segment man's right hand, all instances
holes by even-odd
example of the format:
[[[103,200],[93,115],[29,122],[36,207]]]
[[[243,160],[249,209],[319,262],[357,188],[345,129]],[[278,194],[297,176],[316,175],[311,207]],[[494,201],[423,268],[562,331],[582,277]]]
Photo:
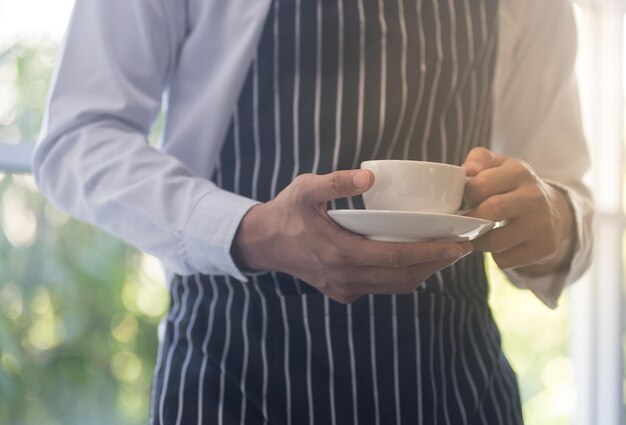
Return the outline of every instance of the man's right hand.
[[[472,251],[471,243],[437,242],[413,243],[392,243],[373,241],[340,228],[327,214],[326,204],[331,200],[358,195],[368,190],[373,184],[374,176],[369,170],[349,170],[333,172],[327,175],[304,174],[299,176],[274,199],[266,203],[255,206],[245,215],[237,231],[232,247],[233,255],[239,266],[250,269],[279,271],[290,274],[308,283],[330,298],[342,303],[349,303],[366,294],[405,294],[413,292],[419,284],[438,271],[452,264]]]

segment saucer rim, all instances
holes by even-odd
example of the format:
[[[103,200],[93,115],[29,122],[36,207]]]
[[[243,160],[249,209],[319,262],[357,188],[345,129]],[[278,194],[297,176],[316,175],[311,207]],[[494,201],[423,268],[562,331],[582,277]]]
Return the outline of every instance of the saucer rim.
[[[490,220],[456,214],[410,211],[380,210],[362,209],[334,209],[327,210],[327,214],[352,215],[400,215],[430,217],[437,217],[464,220],[470,220],[478,223],[481,222],[484,224],[496,224],[496,222]]]

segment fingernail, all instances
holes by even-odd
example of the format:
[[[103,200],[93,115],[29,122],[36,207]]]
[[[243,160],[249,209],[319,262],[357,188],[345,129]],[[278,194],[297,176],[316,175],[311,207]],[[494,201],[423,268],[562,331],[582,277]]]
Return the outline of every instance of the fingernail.
[[[445,251],[443,257],[446,259],[451,258],[455,258],[459,257],[463,255],[464,251],[462,247],[458,247],[456,248],[452,248]]]
[[[363,189],[368,187],[370,179],[369,172],[364,170],[363,171],[359,171],[354,174],[353,177],[353,187],[359,189]]]

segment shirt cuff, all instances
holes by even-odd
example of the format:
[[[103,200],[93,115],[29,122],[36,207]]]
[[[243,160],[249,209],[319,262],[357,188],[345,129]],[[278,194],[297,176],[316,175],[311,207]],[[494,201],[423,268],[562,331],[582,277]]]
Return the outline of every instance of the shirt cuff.
[[[216,189],[203,196],[193,210],[184,231],[184,241],[189,261],[195,270],[200,273],[205,274],[226,275],[231,276],[243,282],[249,281],[243,271],[236,265],[231,253],[231,246],[237,230],[241,221],[250,208],[260,203],[259,202],[221,189]]]
[[[544,181],[560,190],[566,197],[572,210],[575,227],[575,241],[573,257],[568,267],[543,276],[535,277],[529,276],[513,269],[503,270],[507,277],[517,287],[531,290],[545,305],[552,309],[558,307],[558,300],[564,288],[573,283],[581,277],[587,268],[589,261],[591,248],[585,227],[591,225],[586,218],[588,216],[584,198],[575,191],[560,183],[549,180]]]

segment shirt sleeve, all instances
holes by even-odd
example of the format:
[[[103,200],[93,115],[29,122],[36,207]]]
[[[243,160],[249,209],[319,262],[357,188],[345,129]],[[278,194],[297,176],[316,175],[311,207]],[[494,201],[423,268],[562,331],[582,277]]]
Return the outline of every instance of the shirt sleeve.
[[[230,275],[245,280],[230,254],[231,243],[242,217],[255,202],[218,188],[209,180],[197,176],[179,160],[150,146],[147,139],[151,125],[160,109],[162,94],[165,90],[179,50],[186,37],[184,2],[165,2],[161,0],[77,0],[56,68],[41,135],[33,159],[33,172],[39,188],[51,203],[75,217],[98,226],[125,241],[158,257],[169,271],[181,274],[205,273]]]
[[[523,18],[518,21],[510,16],[502,17],[501,33],[507,32],[500,47],[501,63],[497,72],[494,101],[494,127],[492,145],[494,150],[508,156],[519,158],[527,162],[539,176],[565,193],[573,212],[575,223],[575,249],[573,259],[566,269],[534,279],[516,270],[505,270],[510,280],[518,286],[530,289],[547,305],[554,308],[564,287],[580,278],[590,264],[592,251],[592,201],[590,191],[583,179],[590,166],[590,158],[582,127],[575,74],[576,32],[572,6],[569,0],[533,0],[521,7]]]

